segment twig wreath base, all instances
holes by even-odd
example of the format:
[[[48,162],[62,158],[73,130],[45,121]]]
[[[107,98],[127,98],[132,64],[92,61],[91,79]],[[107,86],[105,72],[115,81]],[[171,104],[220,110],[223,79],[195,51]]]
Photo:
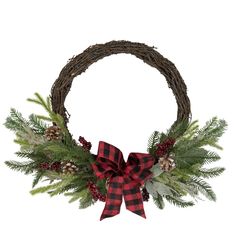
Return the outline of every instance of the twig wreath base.
[[[90,47],[77,56],[72,58],[62,70],[52,89],[51,96],[44,99],[37,93],[29,101],[41,106],[47,111],[46,115],[31,114],[27,120],[15,109],[11,109],[10,115],[6,118],[5,126],[16,133],[15,142],[20,145],[20,151],[15,154],[19,157],[29,159],[25,161],[5,161],[6,165],[15,170],[34,175],[32,195],[46,192],[51,196],[62,194],[70,197],[70,202],[79,201],[81,208],[86,208],[98,201],[106,202],[100,220],[119,214],[123,197],[127,209],[136,214],[145,218],[145,213],[142,201],[148,201],[151,196],[158,209],[164,209],[165,200],[179,207],[193,206],[201,193],[210,200],[216,201],[216,196],[211,187],[204,179],[219,176],[225,169],[221,167],[205,168],[205,165],[219,160],[220,156],[215,152],[207,150],[207,145],[222,150],[218,143],[227,126],[226,121],[214,117],[200,129],[197,121],[190,122],[190,105],[185,84],[174,64],[162,56],[153,48],[143,44],[124,41],[112,41],[105,44],[98,44]],[[148,141],[147,151],[143,153],[130,152],[127,162],[125,162],[121,151],[116,147],[100,140],[97,155],[91,153],[92,144],[83,137],[79,137],[78,141],[74,139],[67,127],[69,119],[64,103],[74,78],[83,72],[93,63],[104,57],[118,53],[131,53],[148,64],[158,69],[165,77],[175,96],[178,107],[177,119],[169,129],[165,132],[154,131]],[[49,184],[36,188],[34,187],[41,181]]]

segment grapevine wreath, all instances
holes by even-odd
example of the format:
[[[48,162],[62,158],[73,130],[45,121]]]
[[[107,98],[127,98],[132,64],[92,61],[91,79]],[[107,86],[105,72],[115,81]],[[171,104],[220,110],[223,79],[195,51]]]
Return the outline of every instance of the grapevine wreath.
[[[205,148],[209,146],[221,149],[217,142],[224,132],[227,126],[226,122],[215,117],[208,121],[203,128],[199,128],[198,121],[191,121],[190,114],[190,103],[187,93],[187,88],[180,74],[174,64],[157,52],[154,47],[150,47],[144,44],[125,41],[112,41],[107,43],[90,46],[85,51],[69,60],[60,73],[51,90],[51,96],[44,99],[36,92],[35,97],[27,100],[43,107],[48,115],[41,115],[31,114],[27,120],[16,109],[11,109],[10,115],[6,118],[5,126],[16,133],[15,142],[20,145],[20,151],[16,152],[17,157],[29,159],[25,161],[5,161],[6,165],[14,170],[21,171],[27,174],[34,174],[32,195],[46,192],[51,196],[63,194],[70,197],[70,203],[79,200],[80,208],[86,208],[98,201],[106,202],[100,220],[119,214],[123,197],[127,209],[145,218],[143,201],[148,201],[150,194],[159,210],[164,208],[164,200],[180,207],[192,206],[199,199],[199,192],[210,200],[216,201],[216,196],[211,187],[204,179],[219,176],[225,169],[220,167],[207,168],[203,166],[221,159],[218,154]],[[98,147],[98,151],[96,155],[90,152],[92,144],[83,137],[79,137],[78,141],[73,138],[68,129],[69,114],[64,106],[65,99],[71,87],[74,78],[84,72],[90,65],[107,56],[121,53],[132,54],[149,65],[159,70],[164,75],[169,86],[172,90],[178,106],[177,119],[169,129],[165,132],[154,131],[149,140],[146,154],[133,152],[129,154],[127,162],[125,162],[121,151],[116,147],[100,140]],[[39,181],[49,184],[35,188]]]

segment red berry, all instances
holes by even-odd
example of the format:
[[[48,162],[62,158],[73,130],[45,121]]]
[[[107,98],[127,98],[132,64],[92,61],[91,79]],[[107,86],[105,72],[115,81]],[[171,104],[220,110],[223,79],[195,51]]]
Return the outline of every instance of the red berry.
[[[84,138],[85,137],[80,136],[79,138],[79,142],[81,143],[83,148],[87,151],[90,151],[92,146],[91,142],[87,142]]]
[[[50,170],[55,171],[59,171],[61,168],[61,163],[59,162],[55,162],[51,164],[50,169]]]
[[[172,138],[169,138],[167,139],[161,143],[160,143],[156,145],[157,147],[156,155],[160,157],[165,155],[170,149],[171,148],[172,148],[175,142],[176,141]]]
[[[95,201],[99,200],[104,202],[106,198],[105,195],[102,195],[99,190],[95,184],[96,183],[94,183],[90,181],[88,184],[88,187],[91,193],[93,198]]]
[[[39,166],[41,169],[48,170],[50,166],[49,163],[41,163]]]

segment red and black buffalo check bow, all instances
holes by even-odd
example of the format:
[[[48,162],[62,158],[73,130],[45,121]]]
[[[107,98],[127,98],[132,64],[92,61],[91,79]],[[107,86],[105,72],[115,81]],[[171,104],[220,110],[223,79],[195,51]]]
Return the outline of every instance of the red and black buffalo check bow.
[[[122,201],[122,196],[124,196],[125,203],[128,210],[141,216],[146,218],[143,206],[143,202],[142,195],[140,191],[140,186],[143,185],[146,180],[151,177],[151,173],[149,169],[153,166],[154,160],[152,156],[148,154],[138,153],[130,153],[127,162],[124,161],[122,152],[117,148],[107,143],[100,141],[99,144],[97,159],[96,163],[93,164],[92,167],[97,177],[102,179],[105,178],[109,178],[109,186],[106,198],[106,204],[100,219],[101,220],[105,218],[114,216],[119,214]]]

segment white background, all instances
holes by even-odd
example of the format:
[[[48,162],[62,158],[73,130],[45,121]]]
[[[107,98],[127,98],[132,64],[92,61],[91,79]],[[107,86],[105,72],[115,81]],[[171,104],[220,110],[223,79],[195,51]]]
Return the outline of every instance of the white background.
[[[230,127],[219,143],[225,148],[221,154],[223,158],[217,165],[226,167],[226,172],[220,177],[210,181],[219,199],[215,203],[204,201],[191,208],[181,209],[169,205],[162,211],[157,209],[151,201],[145,204],[147,221],[129,212],[122,206],[121,215],[98,222],[104,204],[100,203],[85,210],[78,210],[78,203],[68,204],[65,196],[50,198],[46,194],[33,197],[29,194],[32,178],[12,171],[4,165],[4,160],[15,159],[14,152],[19,149],[12,141],[15,136],[1,125],[0,136],[1,153],[0,168],[0,235],[89,235],[205,235],[235,235],[235,166],[236,162],[235,151],[235,71],[236,39],[235,35],[236,9],[234,0],[200,0],[196,1],[184,0],[173,1],[125,0],[114,1],[108,0],[64,1],[0,0],[0,69],[1,91],[0,96],[1,106],[0,123],[2,124],[9,112],[10,107],[15,107],[27,116],[32,112],[40,113],[42,110],[24,101],[36,91],[45,96],[49,95],[51,86],[69,58],[81,52],[91,45],[119,39],[142,42],[157,47],[159,52],[175,63],[187,85],[192,107],[193,119],[199,119],[202,124],[215,115],[228,121]],[[119,55],[106,58],[93,65],[82,75],[76,78],[66,101],[66,106],[72,116],[69,127],[75,138],[84,136],[93,143],[93,152],[96,152],[98,141],[105,140],[120,148],[126,157],[130,151],[145,152],[148,137],[155,129],[165,131],[176,118],[176,105],[175,100],[163,77],[159,72],[130,55]]]

